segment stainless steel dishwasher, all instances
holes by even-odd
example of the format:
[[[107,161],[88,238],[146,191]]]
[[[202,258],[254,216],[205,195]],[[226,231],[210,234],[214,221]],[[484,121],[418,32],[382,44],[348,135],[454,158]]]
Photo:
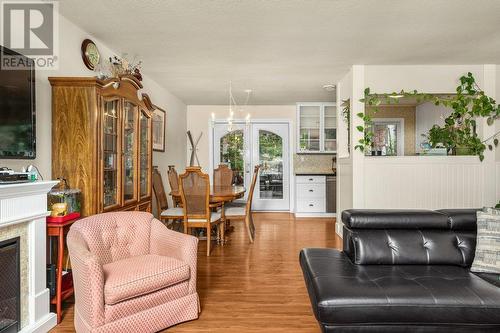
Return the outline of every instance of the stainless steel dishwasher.
[[[329,213],[335,213],[336,211],[336,176],[327,176],[326,179],[326,212]]]

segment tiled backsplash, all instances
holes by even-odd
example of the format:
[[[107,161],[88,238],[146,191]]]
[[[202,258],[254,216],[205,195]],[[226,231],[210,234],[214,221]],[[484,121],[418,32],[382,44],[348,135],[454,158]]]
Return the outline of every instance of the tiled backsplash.
[[[310,154],[294,154],[294,173],[332,173],[332,159],[336,156],[332,154],[318,154],[314,155]]]

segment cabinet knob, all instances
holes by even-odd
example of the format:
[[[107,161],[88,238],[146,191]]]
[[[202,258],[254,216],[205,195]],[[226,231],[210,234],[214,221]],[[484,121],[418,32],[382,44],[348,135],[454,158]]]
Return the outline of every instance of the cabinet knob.
[[[314,190],[310,189],[309,192],[314,192]]]
[[[309,204],[309,207],[313,207],[315,205],[313,204]]]
[[[309,178],[309,181],[313,181],[313,178]]]

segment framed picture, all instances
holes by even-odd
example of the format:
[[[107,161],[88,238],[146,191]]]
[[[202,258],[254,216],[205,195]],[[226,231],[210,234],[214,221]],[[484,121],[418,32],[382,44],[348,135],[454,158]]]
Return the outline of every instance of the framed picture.
[[[165,151],[165,139],[166,117],[166,111],[156,106],[152,118],[152,136],[153,150],[163,152]]]

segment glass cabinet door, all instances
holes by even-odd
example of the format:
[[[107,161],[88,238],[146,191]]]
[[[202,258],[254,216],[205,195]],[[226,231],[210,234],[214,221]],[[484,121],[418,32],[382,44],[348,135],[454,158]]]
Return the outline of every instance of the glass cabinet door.
[[[123,147],[122,151],[123,165],[123,199],[125,203],[132,201],[137,199],[136,191],[137,177],[136,179],[137,169],[136,163],[137,157],[137,127],[138,107],[134,104],[126,100],[123,105]]]
[[[103,116],[102,121],[103,125],[102,130],[102,147],[103,171],[102,175],[103,191],[103,209],[105,209],[119,204],[118,197],[118,113],[118,100],[103,101]]]
[[[305,106],[303,105],[299,107],[299,121],[300,125],[299,130],[299,151],[320,151],[320,132],[321,106]]]
[[[323,143],[324,147],[323,150],[328,152],[332,152],[336,151],[336,131],[337,125],[336,110],[336,106],[324,106],[324,114]]]
[[[149,149],[150,143],[151,123],[151,119],[146,115],[144,111],[140,111],[139,128],[140,133],[139,164],[139,192],[141,198],[148,196],[150,193],[150,178],[149,176],[151,172],[150,167],[150,154]]]

